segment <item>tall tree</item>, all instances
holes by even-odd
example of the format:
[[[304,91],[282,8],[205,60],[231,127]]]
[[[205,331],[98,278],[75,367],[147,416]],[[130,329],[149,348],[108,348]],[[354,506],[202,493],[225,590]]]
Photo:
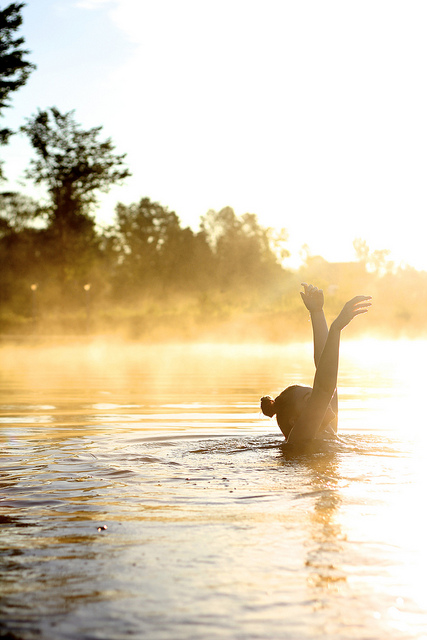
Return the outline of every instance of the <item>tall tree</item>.
[[[371,251],[366,241],[360,238],[356,238],[353,243],[357,258],[367,271],[375,273],[379,275],[384,275],[391,272],[395,267],[394,262],[388,259],[391,251],[384,249]]]
[[[51,198],[54,217],[65,219],[79,214],[88,215],[93,206],[98,203],[98,192],[107,192],[112,185],[119,183],[131,175],[129,170],[123,165],[126,154],[118,155],[113,152],[115,148],[110,138],[100,142],[99,137],[102,126],[84,130],[75,122],[74,111],[62,114],[57,108],[53,107],[45,111],[39,110],[37,114],[28,120],[22,131],[27,134],[37,157],[31,160],[25,176],[38,184],[46,184]]]
[[[25,4],[14,2],[5,8],[0,10],[0,116],[3,109],[10,106],[10,94],[16,91],[26,83],[31,72],[35,68],[34,64],[25,60],[25,56],[30,52],[23,48],[24,42],[24,37],[16,37],[16,33],[22,24],[22,10]],[[0,131],[0,144],[5,144],[12,133],[9,128],[2,128]]]
[[[99,193],[108,191],[112,185],[119,184],[131,174],[124,164],[125,154],[119,155],[114,152],[115,148],[110,138],[103,140],[99,139],[102,126],[84,130],[75,120],[73,111],[63,114],[55,107],[39,112],[28,120],[22,131],[28,135],[36,156],[31,162],[25,176],[38,184],[44,184],[47,188],[50,198],[50,210],[47,232],[55,248],[57,267],[61,267],[62,279],[68,280],[78,277],[83,277],[88,268],[97,243],[93,213],[94,207],[98,203]]]
[[[120,203],[116,208],[116,224],[119,252],[119,279],[121,293],[131,293],[135,287],[141,293],[154,293],[177,290],[196,290],[204,278],[204,266],[208,266],[211,252],[202,234],[194,234],[191,229],[181,227],[179,219],[176,213],[147,198],[142,198],[139,202],[126,206]]]
[[[218,212],[211,210],[201,219],[201,227],[215,255],[217,283],[222,290],[247,291],[252,291],[266,286],[268,282],[282,277],[283,271],[271,246],[271,231],[267,228],[262,227],[259,223],[256,215],[247,213],[238,218],[232,208],[226,207]]]

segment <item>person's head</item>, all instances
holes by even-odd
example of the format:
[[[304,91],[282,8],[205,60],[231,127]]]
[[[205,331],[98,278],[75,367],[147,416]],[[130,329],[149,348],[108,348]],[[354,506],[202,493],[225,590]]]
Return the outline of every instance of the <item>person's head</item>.
[[[265,416],[273,417],[276,414],[277,423],[286,439],[287,438],[296,421],[300,415],[306,403],[310,397],[313,389],[310,387],[298,385],[293,385],[288,387],[277,396],[274,400],[269,396],[261,397],[261,409]]]

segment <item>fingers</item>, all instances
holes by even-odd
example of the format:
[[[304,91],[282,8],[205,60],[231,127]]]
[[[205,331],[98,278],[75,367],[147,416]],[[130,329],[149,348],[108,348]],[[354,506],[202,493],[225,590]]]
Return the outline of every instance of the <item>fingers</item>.
[[[322,290],[310,284],[305,283],[301,283],[301,286],[304,287],[304,292],[306,295],[308,294],[317,292]]]
[[[306,293],[312,290],[316,288],[313,285],[305,283],[301,283],[301,286],[303,286],[305,290]]]
[[[371,296],[357,296],[357,301],[355,297],[351,302],[351,306],[353,307],[354,311],[367,311],[370,306],[372,306],[372,302],[368,301],[372,300]]]
[[[358,295],[360,296],[356,296],[352,299],[350,301],[351,304],[356,304],[365,301],[367,301],[372,299],[372,297],[370,296]]]
[[[354,318],[357,315],[363,314],[367,312],[369,308],[372,304],[370,301],[372,299],[371,296],[357,296],[350,301],[350,306],[352,307],[351,312]]]
[[[354,309],[353,312],[353,316],[359,315],[365,313],[367,313],[368,309],[366,308],[362,308],[360,309]]]

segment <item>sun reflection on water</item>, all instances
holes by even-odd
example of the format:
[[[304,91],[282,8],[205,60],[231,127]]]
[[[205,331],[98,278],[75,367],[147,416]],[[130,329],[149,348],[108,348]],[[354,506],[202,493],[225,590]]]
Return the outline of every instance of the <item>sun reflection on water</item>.
[[[126,620],[135,620],[135,632],[151,601],[172,629],[185,603],[191,613],[209,602],[212,627],[220,636],[223,617],[240,624],[236,636],[278,637],[285,627],[290,637],[323,637],[419,640],[426,635],[427,597],[424,586],[427,564],[423,507],[427,488],[427,435],[419,404],[424,395],[421,367],[427,356],[427,343],[384,343],[373,340],[343,342],[339,384],[341,442],[334,448],[304,457],[292,457],[283,445],[276,424],[259,414],[258,398],[296,378],[309,385],[314,371],[310,346],[193,347],[135,346],[69,354],[68,365],[59,367],[54,354],[20,354],[15,369],[11,358],[3,389],[3,443],[7,449],[9,502],[3,506],[18,520],[32,516],[33,535],[23,540],[18,526],[8,540],[16,540],[23,564],[32,568],[28,611],[44,611],[37,587],[40,583],[61,611],[70,610],[65,623],[73,623],[73,587],[77,582],[69,567],[74,554],[84,562],[86,595],[79,600],[89,619],[93,612],[90,593],[103,594],[95,575],[116,586],[118,597],[105,596],[108,609],[121,621],[120,603],[126,602]],[[69,591],[52,587],[33,558],[57,545],[49,562],[53,580],[59,576]],[[14,587],[19,601],[23,573],[16,567]],[[112,629],[111,638],[121,637],[122,627]],[[154,625],[149,637],[160,638]],[[109,528],[100,533],[96,527],[105,524]]]

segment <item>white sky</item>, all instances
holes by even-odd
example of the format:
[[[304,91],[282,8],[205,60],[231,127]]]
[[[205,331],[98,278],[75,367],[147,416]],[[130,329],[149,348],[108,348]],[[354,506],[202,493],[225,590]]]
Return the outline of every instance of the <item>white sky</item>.
[[[423,0],[205,0],[27,0],[22,31],[32,60],[38,67],[25,87],[13,96],[4,121],[16,128],[39,108],[57,106],[61,111],[76,110],[76,119],[86,127],[103,125],[105,137],[111,136],[119,153],[125,153],[133,177],[122,187],[113,189],[96,215],[99,221],[111,221],[116,201],[130,203],[147,196],[177,212],[183,224],[197,230],[200,218],[211,208],[233,207],[237,214],[256,213],[262,225],[287,228],[294,259],[302,245],[332,261],[354,259],[353,239],[363,237],[372,249],[391,249],[392,258],[427,270],[427,252],[425,243],[427,127],[427,3]],[[10,188],[14,188],[32,153],[24,138],[15,137],[9,147],[1,149]]]

